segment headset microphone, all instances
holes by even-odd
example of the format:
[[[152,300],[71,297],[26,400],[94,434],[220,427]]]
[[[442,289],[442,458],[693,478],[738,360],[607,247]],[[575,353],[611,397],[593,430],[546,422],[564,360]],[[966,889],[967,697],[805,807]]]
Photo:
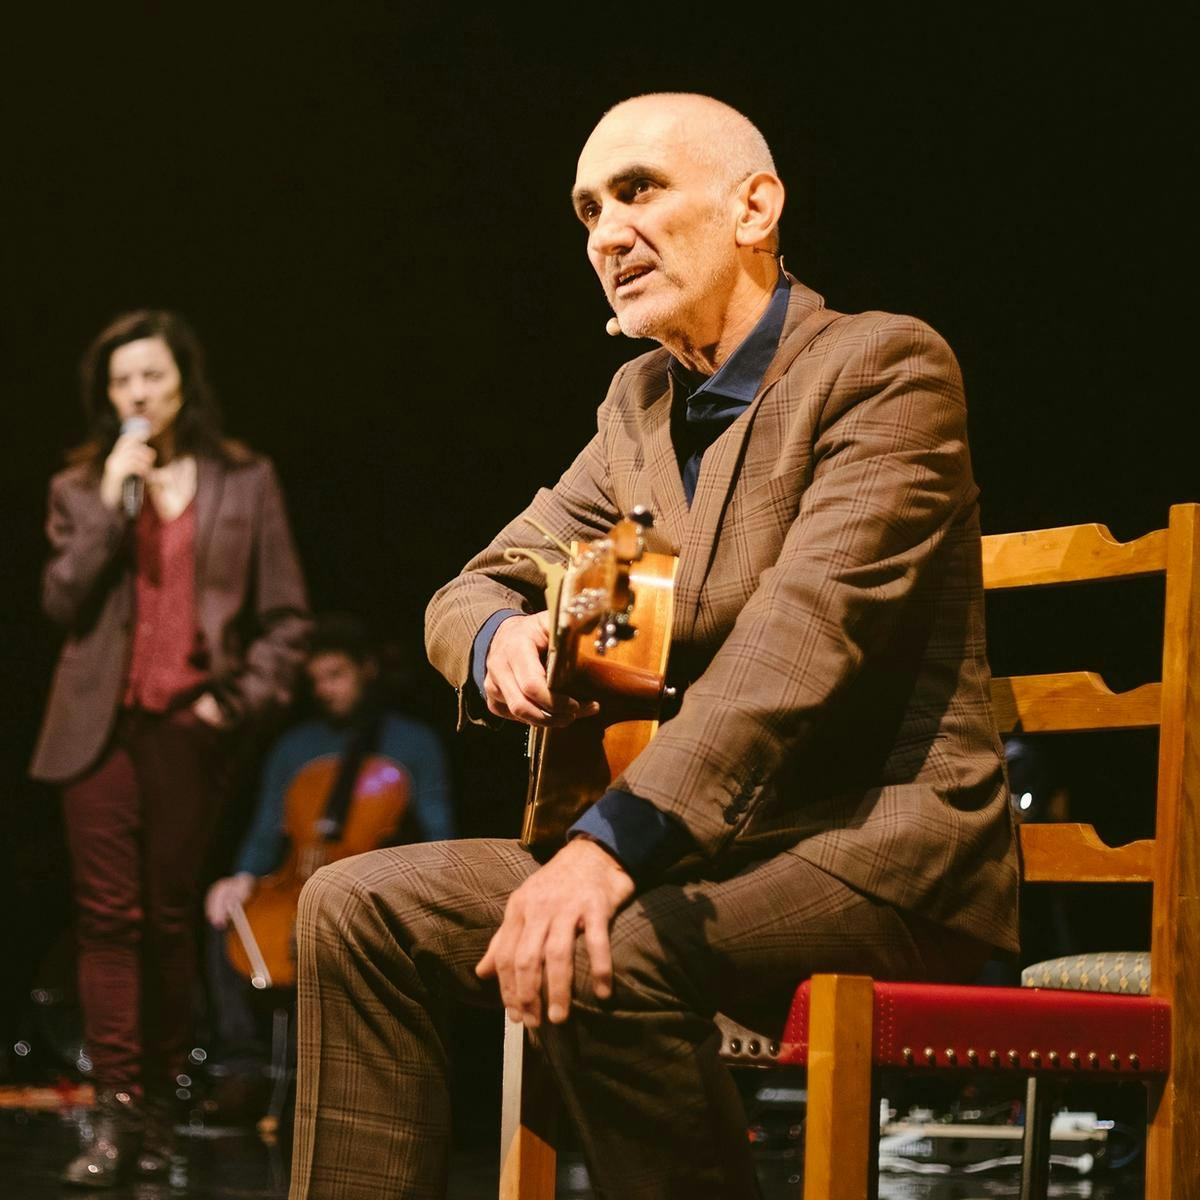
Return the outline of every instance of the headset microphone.
[[[608,319],[606,323],[606,333],[614,337],[622,335],[623,332],[618,320],[615,316]]]

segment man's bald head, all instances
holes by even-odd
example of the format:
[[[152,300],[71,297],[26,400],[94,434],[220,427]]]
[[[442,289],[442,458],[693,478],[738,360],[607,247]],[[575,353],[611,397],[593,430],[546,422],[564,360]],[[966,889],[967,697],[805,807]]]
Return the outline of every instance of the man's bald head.
[[[581,151],[571,198],[577,215],[588,231],[588,254],[625,333],[658,339],[681,355],[686,344],[720,346],[740,331],[745,317],[766,304],[777,282],[778,224],[785,196],[764,137],[744,115],[714,98],[690,93],[663,93],[633,97],[603,115]]]
[[[714,184],[731,188],[756,172],[777,173],[772,154],[762,133],[744,114],[715,98],[696,93],[648,93],[622,101],[607,111],[596,127],[596,134],[609,122],[651,123],[671,127],[669,134],[714,171]]]

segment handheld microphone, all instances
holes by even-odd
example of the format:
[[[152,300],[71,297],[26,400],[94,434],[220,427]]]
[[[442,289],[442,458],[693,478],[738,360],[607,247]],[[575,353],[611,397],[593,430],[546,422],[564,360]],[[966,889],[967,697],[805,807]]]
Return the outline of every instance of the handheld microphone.
[[[606,323],[606,333],[611,336],[619,336],[623,333],[618,320],[615,316],[608,319]]]
[[[122,482],[122,508],[126,516],[131,520],[136,519],[140,512],[143,503],[145,483],[144,478],[138,475],[129,475]],[[149,437],[152,427],[150,421],[143,416],[135,415],[125,419],[122,423],[120,432],[122,436],[132,434],[145,440]]]

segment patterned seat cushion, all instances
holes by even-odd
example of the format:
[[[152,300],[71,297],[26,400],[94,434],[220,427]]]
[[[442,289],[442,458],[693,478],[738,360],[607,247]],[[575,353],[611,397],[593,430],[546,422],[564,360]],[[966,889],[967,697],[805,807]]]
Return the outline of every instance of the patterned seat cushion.
[[[1150,994],[1150,954],[1144,951],[1112,951],[1062,957],[1033,964],[1022,970],[1022,987],[1070,990],[1146,996]]]

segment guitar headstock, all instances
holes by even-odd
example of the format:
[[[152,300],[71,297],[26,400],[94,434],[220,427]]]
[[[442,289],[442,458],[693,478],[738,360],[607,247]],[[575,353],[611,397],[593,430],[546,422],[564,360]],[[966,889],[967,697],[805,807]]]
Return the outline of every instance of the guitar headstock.
[[[639,506],[630,515],[615,524],[606,537],[572,547],[572,557],[561,583],[547,667],[552,690],[564,687],[570,664],[575,660],[574,648],[579,639],[599,629],[595,648],[600,654],[636,632],[627,618],[633,604],[629,578],[630,566],[641,558],[645,550],[644,531],[654,523],[648,510]]]

